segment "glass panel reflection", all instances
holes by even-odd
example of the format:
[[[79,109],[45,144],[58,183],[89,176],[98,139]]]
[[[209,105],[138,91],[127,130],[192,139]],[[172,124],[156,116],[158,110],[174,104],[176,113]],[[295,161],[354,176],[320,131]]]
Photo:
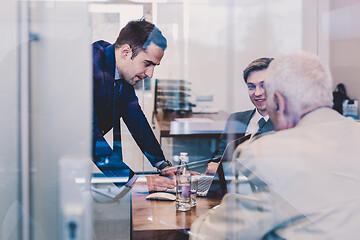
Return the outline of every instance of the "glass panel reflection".
[[[328,194],[325,187],[318,187],[310,197],[299,196],[293,200],[293,178],[299,174],[286,175],[288,168],[300,165],[286,163],[280,173],[272,172],[272,163],[280,159],[264,156],[270,178],[252,172],[252,160],[245,164],[233,155],[237,147],[258,142],[274,128],[268,115],[268,91],[264,80],[268,74],[267,66],[244,75],[244,70],[255,60],[277,58],[287,53],[303,50],[317,54],[330,68],[333,78],[333,88],[340,83],[346,86],[348,98],[355,103],[360,97],[360,87],[356,78],[359,74],[358,48],[359,38],[358,22],[359,0],[344,1],[338,0],[274,0],[270,1],[250,0],[236,0],[73,1],[1,1],[0,28],[5,34],[0,49],[1,94],[2,130],[0,158],[0,189],[6,193],[0,200],[0,239],[24,239],[28,234],[35,239],[63,239],[69,237],[76,239],[139,239],[238,238],[244,233],[248,239],[256,233],[267,239],[288,235],[295,235],[305,229],[319,236],[333,225],[311,225],[321,219],[297,205]],[[109,103],[108,125],[99,132],[103,140],[98,147],[105,149],[96,165],[91,157],[96,150],[92,143],[93,117],[93,72],[91,43],[102,39],[110,44],[114,43],[121,29],[130,21],[142,17],[155,24],[167,39],[167,48],[159,65],[131,90],[133,102],[141,114],[121,121],[114,134],[112,95],[104,102]],[[150,200],[149,194],[157,192],[176,195],[175,179],[182,151],[188,153],[189,159],[188,165],[194,176],[198,176],[197,206],[185,212],[176,211],[176,200]],[[342,182],[351,183],[354,189],[345,187],[331,194],[346,196],[357,188],[356,165],[352,169],[356,174],[343,173],[345,161],[353,159],[351,144],[358,141],[354,136],[353,142],[347,139],[333,143],[331,150],[342,148],[342,154],[337,161],[331,179],[324,178],[336,186]],[[30,153],[26,157],[31,162],[30,181],[21,183],[27,174],[21,170],[21,145],[24,140],[21,136],[21,121],[29,124]],[[28,98],[22,94],[21,78],[24,74],[29,78],[30,118],[21,116],[21,99]],[[105,167],[111,160],[106,152],[118,147],[120,135],[122,152],[113,166]],[[217,222],[203,234],[198,227],[201,221],[208,222],[206,216],[214,212]],[[29,208],[22,213],[24,202],[20,189],[31,192]],[[138,133],[137,122],[140,115],[151,140]],[[129,178],[127,165],[138,176],[137,180],[124,187]],[[21,47],[29,44],[30,48],[26,60],[20,53]],[[357,208],[356,202],[341,205],[350,212]],[[27,40],[22,40],[19,29],[25,29],[28,23],[30,28],[25,34]],[[131,67],[139,58],[133,58],[126,67],[128,74],[132,74]],[[344,225],[351,226],[351,219],[343,220],[342,216],[335,215]],[[274,184],[281,175],[285,180],[280,189]],[[172,164],[165,171],[158,170],[158,166],[168,162]],[[243,224],[249,224],[254,227],[240,233]],[[271,224],[283,222],[276,231],[271,230]],[[19,5],[26,6],[26,16],[22,16]],[[267,215],[272,209],[278,209],[276,217]],[[347,134],[344,129],[336,138],[340,139]],[[302,153],[295,153],[290,157],[296,160]],[[210,179],[210,183],[199,179],[205,175]],[[200,188],[205,185],[208,192],[201,194]],[[111,69],[111,83],[117,73]],[[304,181],[301,185],[312,186],[313,182]],[[29,72],[21,70],[21,66],[30,67]],[[111,84],[105,89],[113,91],[115,87]],[[329,161],[325,161],[323,169],[330,166]],[[262,148],[252,150],[256,153],[263,152]],[[226,229],[226,235],[221,235],[221,228]],[[24,25],[20,20],[29,18]],[[341,148],[341,142],[349,142]],[[330,150],[319,157],[327,156]],[[31,228],[24,226],[29,221]],[[173,83],[165,86],[164,81]],[[301,133],[293,139],[300,139]]]

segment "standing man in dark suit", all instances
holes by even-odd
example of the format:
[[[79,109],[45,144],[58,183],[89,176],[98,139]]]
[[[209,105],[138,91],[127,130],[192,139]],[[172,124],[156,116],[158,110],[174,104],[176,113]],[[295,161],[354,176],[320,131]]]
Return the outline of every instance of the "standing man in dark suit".
[[[249,96],[251,101],[254,105],[255,109],[242,112],[237,112],[230,115],[227,121],[225,129],[220,139],[220,143],[218,148],[214,153],[212,157],[214,159],[208,165],[207,172],[212,173],[216,172],[218,166],[218,162],[223,154],[228,143],[247,135],[251,138],[259,134],[274,130],[274,126],[269,117],[266,107],[266,98],[264,86],[264,82],[268,66],[273,59],[274,58],[259,58],[250,63],[243,71],[243,77],[248,89]],[[230,151],[231,154],[233,151]]]
[[[136,180],[136,176],[123,161],[122,154],[121,136],[120,127],[120,119],[122,117],[137,144],[153,166],[165,173],[167,168],[171,167],[171,163],[166,160],[158,142],[154,135],[140,106],[133,86],[139,81],[153,76],[154,67],[159,65],[167,45],[166,39],[158,28],[153,24],[144,20],[130,21],[121,31],[114,45],[104,41],[97,41],[92,44],[93,54],[93,128],[93,150],[94,162],[107,177],[130,176],[126,186],[131,186]],[[104,138],[105,134],[112,129],[113,127],[113,148],[111,148]],[[173,182],[169,178],[164,178],[166,181],[162,184],[169,185],[169,188],[174,187]],[[174,174],[168,171],[167,174],[171,176]]]

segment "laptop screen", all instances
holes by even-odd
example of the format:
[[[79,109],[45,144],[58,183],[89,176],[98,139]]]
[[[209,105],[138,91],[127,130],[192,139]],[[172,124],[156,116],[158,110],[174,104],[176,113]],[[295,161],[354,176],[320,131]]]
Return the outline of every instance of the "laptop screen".
[[[218,168],[211,185],[209,190],[207,194],[207,197],[214,198],[221,198],[228,192],[226,178],[225,179],[224,167],[224,163],[227,163],[232,161],[232,159],[234,152],[238,145],[250,139],[251,138],[251,134],[249,134],[234,140],[228,143],[226,148],[220,160]]]

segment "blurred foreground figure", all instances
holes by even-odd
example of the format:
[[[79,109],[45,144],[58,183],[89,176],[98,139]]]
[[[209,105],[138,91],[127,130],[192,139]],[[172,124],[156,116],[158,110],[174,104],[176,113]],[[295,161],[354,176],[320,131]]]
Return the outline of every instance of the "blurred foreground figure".
[[[235,179],[230,193],[225,196],[220,206],[211,210],[196,220],[191,227],[192,239],[358,239],[358,224],[360,220],[360,124],[353,119],[344,117],[332,109],[332,80],[329,72],[316,56],[306,53],[299,53],[277,58],[270,64],[265,82],[267,98],[267,110],[277,131],[240,145],[236,150],[232,164],[234,171],[245,175],[253,186],[253,191],[244,195],[239,184]]]

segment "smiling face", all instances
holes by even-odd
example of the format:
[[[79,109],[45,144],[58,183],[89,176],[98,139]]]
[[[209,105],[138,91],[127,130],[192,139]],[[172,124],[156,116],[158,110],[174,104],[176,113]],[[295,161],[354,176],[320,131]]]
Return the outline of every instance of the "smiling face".
[[[266,74],[267,69],[256,71],[251,72],[247,79],[247,84],[249,96],[252,103],[254,104],[258,111],[262,116],[266,116],[267,115],[266,106],[266,98],[264,86],[264,82]]]
[[[133,85],[147,77],[150,78],[153,76],[154,67],[159,64],[165,52],[159,47],[152,42],[144,51],[141,50],[132,60],[132,50],[128,44],[124,44],[122,47],[115,50],[116,62],[116,66],[118,70],[120,77],[130,84]]]

